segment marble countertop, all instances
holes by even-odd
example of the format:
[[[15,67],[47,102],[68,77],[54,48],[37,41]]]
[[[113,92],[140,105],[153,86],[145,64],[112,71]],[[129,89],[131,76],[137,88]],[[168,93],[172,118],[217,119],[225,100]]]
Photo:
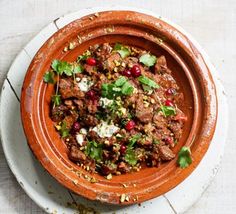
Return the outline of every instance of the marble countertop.
[[[130,1],[120,0],[118,4],[128,6],[133,6],[151,10],[163,16],[180,25],[196,39],[209,55],[212,62],[219,72],[228,98],[229,110],[229,129],[228,138],[226,143],[225,154],[219,171],[214,180],[198,202],[186,213],[189,214],[219,214],[223,213],[228,214],[235,213],[236,207],[236,180],[234,179],[236,172],[234,168],[236,161],[236,146],[235,142],[236,138],[236,131],[231,131],[236,121],[236,98],[235,94],[236,90],[236,50],[236,1],[232,0],[221,1],[217,0],[187,0],[168,0],[164,1],[158,0],[142,0]],[[74,0],[53,0],[49,1],[45,0],[0,0],[0,50],[1,54],[0,61],[0,85],[2,85],[11,64],[17,54],[27,43],[32,38],[45,26],[52,21],[64,14],[88,7],[97,6],[105,6],[113,4],[117,4],[115,0],[99,0],[95,1],[87,0],[82,1]],[[44,213],[41,209],[28,197],[17,183],[6,162],[1,146],[0,147],[0,213]]]

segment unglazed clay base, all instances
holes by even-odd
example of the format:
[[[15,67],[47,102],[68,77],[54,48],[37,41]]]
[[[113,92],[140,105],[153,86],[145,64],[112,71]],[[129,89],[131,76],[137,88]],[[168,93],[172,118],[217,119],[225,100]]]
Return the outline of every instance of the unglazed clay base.
[[[67,202],[72,202],[74,201],[87,207],[93,207],[98,211],[102,213],[114,212],[119,213],[181,213],[187,210],[200,196],[204,191],[216,173],[222,156],[224,145],[227,126],[227,108],[226,99],[223,93],[223,89],[219,81],[216,71],[197,43],[190,36],[177,26],[164,19],[168,23],[174,26],[187,36],[201,52],[208,66],[212,73],[217,90],[218,100],[218,121],[214,137],[206,154],[198,167],[189,177],[176,187],[164,195],[158,197],[142,204],[141,206],[135,205],[127,207],[121,207],[102,204],[98,202],[89,201],[70,192],[59,184],[47,173],[33,156],[28,146],[22,129],[20,117],[19,100],[22,82],[29,64],[37,51],[44,42],[55,32],[70,22],[85,15],[99,11],[108,10],[133,10],[155,16],[157,16],[148,11],[139,10],[134,8],[114,7],[110,8],[101,8],[85,9],[58,19],[51,23],[36,36],[20,53],[10,68],[7,79],[3,86],[1,101],[1,132],[3,148],[9,165],[21,186],[32,199],[41,207],[50,213],[56,210],[59,213],[74,213],[76,210],[66,207]],[[220,136],[221,142],[217,140]]]

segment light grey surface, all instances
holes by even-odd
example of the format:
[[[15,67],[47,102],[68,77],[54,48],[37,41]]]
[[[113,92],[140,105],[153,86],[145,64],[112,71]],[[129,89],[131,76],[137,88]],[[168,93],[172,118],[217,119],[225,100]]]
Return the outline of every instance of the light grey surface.
[[[188,213],[235,213],[236,207],[235,201],[236,197],[236,186],[234,167],[236,159],[235,155],[236,149],[236,144],[232,141],[236,139],[235,129],[233,125],[236,121],[236,118],[234,113],[236,100],[233,96],[236,88],[235,82],[236,76],[234,72],[236,68],[236,50],[235,52],[236,44],[235,40],[236,32],[236,1],[218,1],[188,0],[179,1],[178,5],[175,1],[124,1],[120,0],[120,4],[138,7],[143,7],[155,11],[159,14],[170,19],[180,25],[192,34],[198,41],[209,55],[213,63],[219,72],[229,100],[230,116],[230,127],[234,128],[229,134],[222,166],[212,185],[210,186],[201,199]],[[116,1],[95,1],[76,1],[25,1],[21,0],[15,1],[6,1],[2,0],[0,3],[0,22],[1,26],[0,37],[0,48],[1,52],[0,63],[0,76],[1,84],[14,57],[39,30],[56,18],[66,13],[90,6],[103,6]],[[41,213],[41,211],[24,193],[13,177],[8,168],[1,149],[0,150],[0,213]]]

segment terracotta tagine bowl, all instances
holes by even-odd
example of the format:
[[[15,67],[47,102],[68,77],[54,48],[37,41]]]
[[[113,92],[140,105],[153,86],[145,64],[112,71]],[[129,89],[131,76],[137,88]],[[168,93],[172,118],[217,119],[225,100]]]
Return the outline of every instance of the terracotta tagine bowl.
[[[197,166],[205,154],[208,148],[214,133],[217,116],[217,100],[215,88],[210,72],[202,56],[188,38],[172,26],[161,20],[148,15],[129,11],[109,11],[89,15],[74,21],[58,31],[42,46],[33,59],[27,72],[22,89],[21,102],[21,113],[24,130],[30,147],[37,158],[48,172],[60,183],[72,191],[89,199],[119,205],[122,194],[129,195],[129,200],[121,204],[128,204],[139,203],[158,196],[167,192],[183,181]],[[117,42],[149,50],[156,55],[166,55],[168,65],[184,94],[185,100],[181,107],[188,116],[188,120],[185,124],[182,138],[173,151],[177,154],[181,147],[185,145],[191,147],[193,163],[187,169],[180,169],[176,163],[177,158],[158,167],[145,168],[137,172],[113,177],[110,181],[97,174],[91,174],[69,160],[67,154],[67,147],[56,131],[52,121],[49,116],[51,96],[53,92],[53,86],[48,85],[43,82],[43,75],[48,70],[53,59],[62,59],[68,61],[73,61],[91,45],[106,42],[113,43]],[[73,42],[75,49],[64,52],[64,48]],[[95,178],[98,182],[92,183],[91,178]]]

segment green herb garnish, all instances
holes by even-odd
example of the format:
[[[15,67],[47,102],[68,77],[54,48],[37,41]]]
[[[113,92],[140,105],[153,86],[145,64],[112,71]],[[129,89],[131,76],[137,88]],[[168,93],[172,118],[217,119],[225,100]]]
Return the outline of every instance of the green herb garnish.
[[[124,85],[127,81],[127,78],[123,76],[121,76],[115,81],[115,85],[119,87]]]
[[[156,145],[160,144],[160,141],[156,139],[153,139],[153,144],[158,144]]]
[[[119,77],[114,83],[107,84],[109,83],[102,84],[102,97],[105,97],[109,99],[114,99],[116,97],[124,95],[130,95],[132,94],[134,89],[132,85],[128,82],[127,78],[123,77]]]
[[[163,113],[163,114],[165,117],[173,115],[177,114],[176,113],[176,109],[175,108],[171,106],[167,106],[161,105],[160,108]]]
[[[61,104],[61,99],[60,95],[56,94],[52,96],[52,102],[54,106],[57,106]]]
[[[75,65],[73,69],[73,73],[75,74],[78,73],[82,73],[84,69],[83,69],[82,65]]]
[[[128,149],[132,148],[137,141],[141,138],[142,134],[138,133],[140,134],[136,134],[132,136],[129,140],[129,143],[127,147],[128,147]]]
[[[102,159],[102,145],[97,143],[94,141],[89,141],[86,146],[85,153],[87,155],[93,159],[97,161],[101,161]]]
[[[179,152],[178,155],[178,159],[177,161],[179,165],[181,168],[185,168],[189,166],[192,162],[191,153],[191,151],[189,147],[183,146]]]
[[[67,125],[65,121],[63,121],[61,126],[60,133],[62,138],[64,138],[68,136],[69,136],[69,129],[67,129]]]
[[[148,53],[144,54],[139,58],[139,60],[140,62],[149,67],[154,65],[155,64],[157,60],[156,56],[152,55]]]
[[[130,52],[129,48],[128,48],[124,46],[119,43],[116,43],[114,47],[114,50],[119,53],[122,58],[124,58],[130,55],[131,52]]]
[[[139,82],[142,84],[149,86],[151,88],[159,88],[159,86],[156,82],[149,78],[142,75],[143,76],[138,77]]]
[[[54,73],[51,71],[49,71],[45,73],[43,78],[44,82],[48,83],[52,83],[53,84],[55,82],[54,77]]]
[[[131,149],[127,149],[126,153],[124,158],[126,159],[124,160],[132,166],[136,165],[138,160],[136,156],[134,151]]]

